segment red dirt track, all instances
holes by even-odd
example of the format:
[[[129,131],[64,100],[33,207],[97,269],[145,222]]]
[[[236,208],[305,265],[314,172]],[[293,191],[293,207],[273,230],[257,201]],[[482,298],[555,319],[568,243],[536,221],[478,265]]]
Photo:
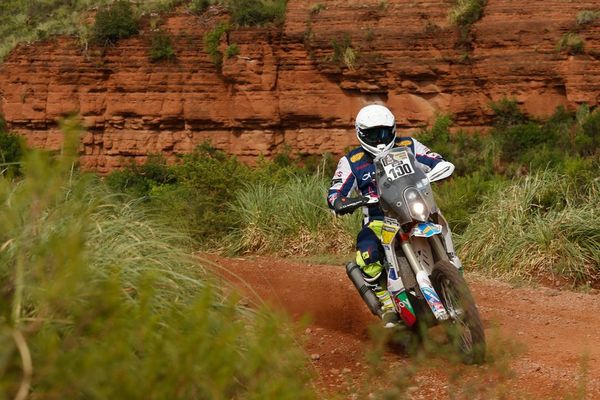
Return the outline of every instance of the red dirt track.
[[[416,374],[405,389],[411,399],[459,398],[464,399],[600,399],[600,295],[584,294],[547,288],[514,287],[502,282],[472,275],[467,272],[465,276],[475,297],[485,328],[491,361],[483,366],[454,366],[440,357],[432,357],[431,366],[423,367],[421,363]],[[369,312],[345,273],[344,266],[314,265],[267,257],[223,258],[211,256],[213,263],[209,268],[228,281],[243,294],[250,304],[267,303],[287,313],[296,320],[309,315],[309,326],[299,334],[316,372],[315,386],[323,398],[361,399],[370,393],[368,382],[370,369],[365,357],[373,344],[368,327],[379,322]],[[383,364],[396,374],[417,363],[417,359],[397,350],[390,349],[383,355]],[[461,370],[461,378],[456,382],[450,371]],[[371,391],[383,385],[371,383]]]

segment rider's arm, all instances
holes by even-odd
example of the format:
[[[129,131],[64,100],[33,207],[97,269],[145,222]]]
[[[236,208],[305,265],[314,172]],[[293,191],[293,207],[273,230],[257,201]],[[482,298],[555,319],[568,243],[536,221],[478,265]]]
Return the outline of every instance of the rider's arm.
[[[444,161],[441,155],[431,151],[429,148],[417,140],[412,138],[414,149],[414,153],[415,157],[418,162],[427,166],[432,169],[440,162]]]
[[[352,172],[348,158],[344,155],[339,161],[331,182],[331,186],[328,192],[328,205],[330,209],[334,210],[334,203],[337,198],[346,197],[349,195],[352,190],[356,188],[356,177]]]

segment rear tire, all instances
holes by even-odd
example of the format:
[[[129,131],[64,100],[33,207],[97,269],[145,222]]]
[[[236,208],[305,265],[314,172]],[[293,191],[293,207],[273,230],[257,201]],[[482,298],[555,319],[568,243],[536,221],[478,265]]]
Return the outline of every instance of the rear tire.
[[[448,261],[439,261],[434,265],[431,277],[431,281],[443,304],[450,315],[450,324],[448,328],[448,334],[453,346],[458,350],[465,364],[482,364],[485,360],[486,345],[483,326],[472,295],[464,279],[453,264]]]

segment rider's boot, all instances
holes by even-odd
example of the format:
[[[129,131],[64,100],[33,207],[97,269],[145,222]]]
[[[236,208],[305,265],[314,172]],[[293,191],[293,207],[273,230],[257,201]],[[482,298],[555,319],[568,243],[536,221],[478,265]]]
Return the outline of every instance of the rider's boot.
[[[379,291],[374,291],[379,300],[381,304],[381,318],[385,328],[393,328],[398,324],[399,320],[397,313],[394,307],[393,302],[389,293],[385,288]]]
[[[381,313],[380,315],[385,328],[392,328],[398,325],[399,319],[390,295],[385,286],[381,284],[383,279],[385,279],[385,275],[380,274],[377,276],[372,278],[365,275],[364,278],[366,283],[370,286],[380,302]]]

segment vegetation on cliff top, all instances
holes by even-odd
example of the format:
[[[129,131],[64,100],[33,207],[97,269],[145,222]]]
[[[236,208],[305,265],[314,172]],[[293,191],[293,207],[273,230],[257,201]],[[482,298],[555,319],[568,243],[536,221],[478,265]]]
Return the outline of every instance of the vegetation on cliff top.
[[[111,1],[107,0],[2,0],[0,4],[0,62],[19,43],[45,40],[54,35],[71,35],[77,37],[84,47],[94,42],[102,44],[113,43],[119,39],[135,35],[140,29],[140,18],[148,15],[165,12],[184,4],[192,11],[200,13],[212,4],[218,4],[227,9],[231,16],[232,24],[238,26],[256,26],[270,23],[281,24],[284,20],[287,0],[149,0],[141,2],[126,0]],[[93,24],[89,23],[89,15],[96,15]]]

